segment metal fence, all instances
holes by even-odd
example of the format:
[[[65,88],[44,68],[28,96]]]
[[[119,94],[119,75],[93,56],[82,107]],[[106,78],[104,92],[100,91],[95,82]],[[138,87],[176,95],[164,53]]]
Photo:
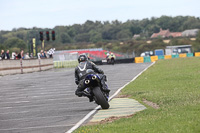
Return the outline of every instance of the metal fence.
[[[70,61],[77,60],[78,56],[78,52],[74,52],[70,53],[65,51],[55,51],[55,53],[53,55],[53,61]]]
[[[89,57],[91,57],[91,60],[96,61],[100,61],[104,59],[105,59],[105,55],[107,54],[101,51],[105,51],[111,53],[112,53],[112,52],[108,50],[104,50],[101,48],[94,48],[92,49],[81,49],[71,50],[55,51],[54,55],[53,56],[53,60],[56,61],[70,61],[77,60],[78,58],[79,52],[87,51],[84,53]],[[134,58],[135,57],[135,53],[134,52],[130,53],[125,53],[113,52],[116,56],[116,61],[117,59],[121,59]],[[100,51],[95,54],[89,54],[94,51]],[[86,52],[89,51],[88,53]]]

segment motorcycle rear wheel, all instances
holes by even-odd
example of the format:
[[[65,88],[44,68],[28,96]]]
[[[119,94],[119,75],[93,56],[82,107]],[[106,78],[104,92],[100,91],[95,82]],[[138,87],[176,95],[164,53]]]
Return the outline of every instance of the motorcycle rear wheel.
[[[99,87],[95,87],[94,89],[93,87],[93,95],[94,93],[96,103],[100,105],[102,108],[103,109],[108,109],[110,106],[108,102],[104,96],[102,92]]]
[[[114,65],[114,61],[115,63],[114,59],[111,59],[111,64]]]

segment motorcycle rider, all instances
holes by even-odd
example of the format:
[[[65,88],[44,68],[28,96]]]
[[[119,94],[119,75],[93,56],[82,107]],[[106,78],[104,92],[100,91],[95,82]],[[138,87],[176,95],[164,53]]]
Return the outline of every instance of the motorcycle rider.
[[[101,82],[103,90],[104,91],[107,93],[111,92],[110,91],[107,86],[105,82],[106,81],[106,76],[104,74],[103,70],[102,70],[95,65],[92,61],[88,60],[87,56],[85,54],[81,54],[80,56],[79,54],[78,60],[79,64],[75,69],[75,82],[78,86],[76,92],[75,90],[75,94],[79,97],[85,96],[89,98],[90,102],[94,101],[93,100],[92,96],[88,93],[85,91],[84,91],[86,87],[84,83],[84,77],[85,79],[84,75],[86,74],[86,70],[89,69],[91,69],[100,76],[101,80]]]

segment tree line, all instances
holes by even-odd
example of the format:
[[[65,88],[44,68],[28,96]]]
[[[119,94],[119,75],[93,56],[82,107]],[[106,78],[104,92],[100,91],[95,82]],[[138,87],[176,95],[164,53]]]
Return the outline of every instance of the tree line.
[[[187,29],[196,29],[194,28],[200,29],[200,18],[191,16],[178,16],[174,17],[168,16],[162,16],[158,18],[155,17],[142,19],[143,20],[127,20],[126,22],[122,22],[118,20],[111,21],[92,21],[88,20],[83,24],[75,24],[67,26],[56,26],[52,29],[44,28],[45,29],[34,27],[29,29],[27,28],[15,28],[11,31],[0,31],[0,49],[9,49],[12,51],[18,51],[21,49],[27,50],[31,48],[31,43],[32,38],[36,38],[39,50],[41,43],[39,40],[39,32],[44,30],[44,39],[45,37],[45,32],[48,31],[54,30],[56,34],[56,41],[45,41],[46,48],[54,47],[57,49],[71,49],[89,47],[103,47],[114,50],[124,52],[130,49],[125,47],[129,44],[133,45],[134,49],[143,49],[142,46],[146,45],[144,40],[148,39],[154,33],[159,32],[160,28],[164,29],[168,29],[172,32],[181,32]],[[140,34],[140,40],[132,40],[134,34]],[[119,45],[119,42],[123,42],[122,41],[126,43],[126,45]],[[111,47],[109,44],[111,41],[113,44]],[[160,44],[161,46],[165,44]],[[154,44],[156,44],[159,40]],[[147,46],[150,47],[150,45]]]

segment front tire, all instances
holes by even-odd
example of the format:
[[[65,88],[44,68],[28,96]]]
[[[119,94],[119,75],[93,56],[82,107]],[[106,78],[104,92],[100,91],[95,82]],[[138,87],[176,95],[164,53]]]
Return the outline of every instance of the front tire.
[[[99,87],[95,87],[94,89],[93,87],[93,91],[95,98],[96,103],[100,105],[102,108],[103,109],[108,109],[110,106],[103,94]]]

